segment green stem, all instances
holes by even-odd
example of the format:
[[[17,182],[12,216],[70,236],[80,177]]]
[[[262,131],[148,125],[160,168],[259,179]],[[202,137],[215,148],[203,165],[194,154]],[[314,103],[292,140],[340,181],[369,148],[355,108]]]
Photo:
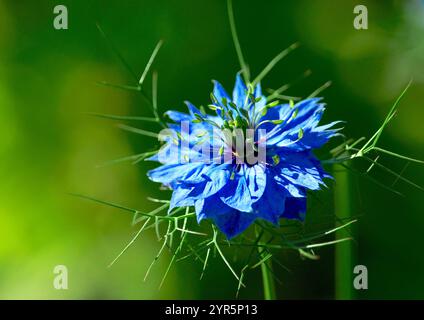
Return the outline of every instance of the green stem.
[[[353,249],[351,240],[335,245],[335,298],[338,300],[349,300],[353,298]],[[349,173],[346,169],[339,165],[334,165],[334,177],[336,182],[335,187],[335,197],[334,201],[335,211],[337,218],[344,222],[350,219],[352,214],[351,210],[350,187],[350,180]],[[344,229],[336,232],[336,239],[340,239],[346,236]]]
[[[250,82],[250,78],[249,69],[244,59],[240,44],[238,37],[236,28],[235,23],[234,13],[233,11],[232,0],[227,0],[227,9],[228,13],[231,32],[237,55],[240,65],[245,82],[248,83]]]
[[[276,295],[274,279],[272,274],[273,270],[272,263],[272,258],[264,259],[264,254],[264,250],[261,246],[260,240],[263,234],[263,232],[259,234],[257,229],[255,225],[256,244],[258,245],[257,249],[261,260],[263,258],[261,265],[260,263],[261,268],[263,288],[264,300],[276,300]]]
[[[268,260],[262,263],[261,266],[262,277],[264,294],[264,300],[276,300],[276,296],[274,280],[272,274],[272,263],[271,259],[268,259]]]

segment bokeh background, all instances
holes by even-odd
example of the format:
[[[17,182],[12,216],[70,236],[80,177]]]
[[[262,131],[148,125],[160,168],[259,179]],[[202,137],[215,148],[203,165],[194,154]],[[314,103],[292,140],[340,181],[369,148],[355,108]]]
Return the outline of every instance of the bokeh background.
[[[117,59],[96,28],[98,22],[135,71],[141,73],[157,41],[164,38],[164,45],[154,65],[159,74],[159,106],[161,113],[170,108],[183,109],[183,101],[188,99],[197,104],[207,104],[212,79],[217,79],[230,89],[239,68],[230,34],[225,1],[208,0],[80,1],[18,1],[0,0],[0,202],[0,299],[104,299],[233,298],[238,284],[219,259],[213,260],[203,280],[199,281],[202,264],[190,261],[174,265],[164,286],[158,291],[158,286],[170,256],[161,257],[147,282],[143,282],[144,273],[160,246],[153,233],[144,235],[110,270],[106,266],[130,239],[136,230],[130,226],[131,217],[121,211],[69,196],[70,192],[79,193],[137,208],[149,209],[155,206],[145,199],[149,196],[165,197],[158,187],[147,180],[145,173],[153,164],[142,163],[97,167],[110,159],[151,150],[156,144],[155,140],[119,131],[115,122],[87,116],[88,112],[150,116],[148,107],[136,93],[98,86],[98,80],[133,85],[133,80]],[[234,0],[235,16],[241,44],[253,74],[257,74],[275,54],[295,41],[301,42],[301,47],[279,64],[262,83],[266,88],[276,88],[299,77],[305,70],[312,69],[311,76],[293,86],[288,94],[305,96],[330,79],[333,85],[322,93],[328,106],[325,121],[346,119],[345,134],[350,137],[370,136],[378,127],[392,104],[411,78],[415,81],[401,103],[398,115],[383,134],[381,145],[391,150],[424,159],[424,39],[424,4],[419,1],[352,1],[312,0],[251,2]],[[352,214],[360,218],[354,233],[355,262],[369,267],[369,290],[352,293],[354,298],[371,299],[424,298],[424,256],[422,252],[424,229],[423,192],[398,181],[394,187],[406,196],[398,196],[365,179],[351,175]],[[334,262],[334,246],[319,250],[320,261],[304,261],[294,252],[282,252],[279,258],[291,271],[277,271],[284,282],[277,292],[282,299],[331,299],[335,297]],[[247,277],[248,287],[241,291],[240,298],[262,298],[260,273],[252,272]],[[61,263],[69,268],[69,290],[53,289],[53,267]],[[69,30],[53,29],[53,7],[59,4],[67,5],[69,15]],[[358,31],[353,28],[353,9],[359,3],[368,7],[369,29]],[[404,176],[424,185],[424,166],[410,164],[403,172]],[[317,193],[324,203],[320,209],[333,216],[331,189]],[[382,157],[381,162],[398,172],[405,168],[405,161]],[[372,174],[381,183],[391,186],[395,179],[378,170]],[[150,76],[146,82],[146,91],[150,90]],[[307,219],[315,214],[312,206]],[[153,125],[143,125],[153,131]]]

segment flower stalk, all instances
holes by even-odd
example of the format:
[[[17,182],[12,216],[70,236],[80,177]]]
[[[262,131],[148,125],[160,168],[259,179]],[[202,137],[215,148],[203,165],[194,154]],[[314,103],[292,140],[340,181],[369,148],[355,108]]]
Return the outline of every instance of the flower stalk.
[[[276,300],[276,293],[274,280],[272,274],[272,261],[273,260],[269,259],[268,260],[262,263],[261,266],[262,279],[264,295],[264,300]]]
[[[353,292],[352,288],[353,284],[353,249],[351,241],[346,241],[335,246],[335,299],[340,300],[351,300],[353,297]],[[349,173],[346,168],[341,165],[335,165],[334,168],[335,187],[334,192],[334,204],[337,220],[347,221],[352,219],[351,204],[351,199],[350,180]],[[340,239],[346,236],[345,231],[343,230],[338,230],[335,235],[336,240]]]

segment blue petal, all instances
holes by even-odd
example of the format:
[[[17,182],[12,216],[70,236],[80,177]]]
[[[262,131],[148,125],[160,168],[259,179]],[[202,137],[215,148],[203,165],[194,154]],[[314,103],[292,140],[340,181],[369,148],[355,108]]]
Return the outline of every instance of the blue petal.
[[[241,72],[237,73],[235,85],[233,91],[233,101],[239,108],[243,108],[244,106],[245,100],[246,98],[247,88],[243,80],[240,73]]]
[[[285,147],[291,144],[291,142],[296,141],[298,136],[299,130],[302,129],[306,133],[316,127],[321,119],[323,113],[325,109],[323,104],[316,103],[321,99],[316,98],[304,100],[295,105],[293,109],[284,105],[280,108],[280,120],[283,120],[283,123],[274,127],[267,135],[267,144],[272,145],[276,145],[279,147]]]
[[[194,118],[195,113],[196,114],[201,114],[200,110],[196,107],[190,102],[189,101],[185,101],[185,103],[187,106],[189,110],[189,111],[193,118]]]
[[[313,127],[318,123],[322,116],[322,114],[325,109],[323,103],[318,103],[322,98],[312,98],[304,100],[296,104],[292,110],[297,113],[295,117],[285,126],[285,130],[287,130],[296,127],[302,126],[303,128],[308,127]]]
[[[285,209],[282,215],[281,216],[282,218],[300,220],[300,221],[304,221],[307,207],[306,204],[306,197],[302,198],[287,197],[285,203]]]
[[[221,232],[223,232],[229,240],[241,233],[250,226],[257,216],[251,213],[241,212],[228,206],[219,199],[216,195],[209,198],[196,201],[195,206],[197,217],[199,222],[203,219],[211,219],[217,226]]]
[[[224,98],[225,99],[229,102],[231,101],[231,100],[229,96],[226,92],[224,88],[222,86],[218,81],[214,80],[213,83],[214,83],[213,94],[218,101],[218,103],[220,106],[224,106],[222,102]]]
[[[252,202],[256,202],[263,195],[267,182],[267,177],[265,173],[264,167],[261,165],[256,165],[251,167],[247,167],[245,170],[246,182],[248,186],[249,192],[252,199]]]
[[[199,171],[198,171],[186,180],[180,181],[174,185],[175,188],[173,192],[169,209],[169,213],[175,207],[193,206],[196,200],[207,198],[215,194],[225,186],[230,176],[230,172],[226,167],[227,165],[213,165],[211,166],[205,166]]]
[[[155,182],[159,182],[163,184],[168,185],[179,180],[183,181],[200,172],[204,168],[205,164],[201,162],[194,162],[196,163],[176,164],[169,164],[163,165],[155,169],[149,171],[147,174],[150,179]]]
[[[260,200],[256,202],[253,206],[253,211],[257,216],[270,222],[274,224],[278,224],[279,218],[285,209],[285,201],[287,193],[284,188],[280,186],[270,177],[267,182],[266,188]]]
[[[180,142],[176,143],[173,141],[169,141],[161,147],[159,151],[154,155],[146,159],[148,161],[157,161],[167,165],[183,165],[189,163],[187,162],[194,163],[204,162],[205,165],[210,154],[203,154],[201,151],[203,150],[197,150],[193,148],[189,144],[182,146]]]
[[[221,190],[227,183],[230,177],[230,169],[228,164],[224,164],[220,165],[214,165],[205,167],[200,173],[195,176],[192,176],[192,178],[179,182],[178,189],[184,189],[180,191],[181,193],[186,199],[195,200],[206,198],[211,196],[215,194]]]
[[[338,131],[342,129],[335,129],[325,130],[328,128],[341,122],[342,121],[336,121],[324,126],[316,127],[309,131],[305,132],[301,140],[294,144],[288,148],[295,151],[300,151],[318,148],[322,147],[326,143],[327,143],[329,139],[340,135]]]
[[[195,200],[195,208],[198,224],[204,219],[210,219],[214,218],[217,214],[226,214],[234,212],[235,209],[230,207],[221,201],[219,194],[217,194],[210,197],[202,199]]]
[[[267,135],[267,144],[275,144],[280,141],[279,136],[284,130],[286,124],[294,112],[294,108],[291,108],[289,104],[281,104],[267,110],[267,113],[261,117],[260,121],[271,120],[281,120],[284,122],[279,125],[275,125],[269,122],[266,122],[257,128],[266,129]],[[272,140],[273,137],[275,141]]]
[[[177,122],[185,121],[189,121],[193,120],[193,116],[190,115],[182,112],[170,110],[166,112],[165,111],[165,115],[169,117],[172,121]]]
[[[229,181],[225,187],[219,192],[221,200],[226,204],[231,207],[240,211],[247,212],[252,212],[252,203],[253,203],[247,183],[243,172],[235,175],[234,179]]]
[[[238,235],[247,229],[252,223],[256,218],[253,214],[234,210],[234,212],[227,214],[218,215],[212,219],[220,230],[222,232],[226,235],[228,239],[230,239]]]
[[[193,188],[186,188],[178,187],[173,190],[173,191],[168,212],[169,213],[176,207],[180,207],[193,206],[194,202],[193,198],[190,198],[189,195]]]
[[[255,109],[258,110],[262,110],[266,104],[266,98],[262,93],[261,85],[259,82],[256,86],[254,91],[254,95],[255,99],[261,97],[261,99],[257,102],[255,104]]]
[[[246,101],[247,87],[245,83],[242,78],[240,71],[236,76],[235,85],[233,91],[233,102],[240,108],[245,108]],[[266,97],[262,95],[262,90],[259,82],[255,87],[253,96],[256,98],[262,97],[255,105],[255,109],[257,112],[262,110],[266,103]],[[253,102],[249,97],[248,104],[252,103],[249,111],[252,112],[253,110]]]
[[[275,170],[279,170],[279,175],[287,180],[293,184],[297,185],[313,190],[319,190],[321,185],[325,185],[323,181],[323,177],[324,170],[320,167],[319,163],[310,152],[301,152],[297,153],[292,153],[288,154],[280,155],[281,159],[280,165]]]
[[[274,107],[268,109],[266,114],[262,116],[261,117],[259,122],[262,122],[266,120],[286,120],[291,110],[288,104],[286,105],[278,105]],[[273,136],[273,132],[277,132],[277,131],[281,132],[281,126],[276,126],[276,125],[269,122],[265,122],[258,127],[258,129],[261,129],[266,130],[267,136],[267,143],[270,144],[269,140]],[[261,108],[257,108],[258,112],[262,111],[263,107]],[[288,115],[284,115],[284,112],[288,113],[286,114]],[[266,104],[266,102],[264,99],[264,104]]]
[[[285,126],[284,131],[276,140],[275,138],[270,140],[270,145],[274,144],[279,147],[290,148],[288,149],[299,151],[307,149],[311,149],[313,145],[316,145],[313,141],[316,136],[318,131],[314,131],[322,115],[322,111],[320,111],[311,116],[308,120],[300,123],[293,127],[289,129]],[[299,133],[301,129],[303,132],[303,136],[299,141]],[[311,146],[309,145],[311,142]]]
[[[294,184],[281,175],[276,175],[278,176],[274,176],[274,180],[280,187],[284,188],[289,195],[293,197],[305,197],[306,193],[305,188],[296,184]]]
[[[261,117],[261,121],[268,120],[285,120],[280,124],[266,123],[259,128],[267,130],[267,163],[272,163],[271,155],[279,155],[280,161],[275,165],[236,166],[231,163],[218,164],[207,162],[203,151],[220,148],[223,142],[216,143],[214,137],[204,150],[195,147],[199,141],[198,130],[205,130],[211,133],[213,126],[206,122],[190,124],[189,132],[176,145],[174,136],[164,140],[165,144],[161,149],[165,154],[165,161],[157,154],[149,159],[166,163],[166,164],[148,172],[149,179],[171,187],[173,191],[169,209],[184,206],[194,206],[199,223],[202,219],[211,219],[228,238],[232,238],[245,230],[255,219],[261,218],[277,225],[280,218],[303,220],[306,212],[306,193],[308,189],[317,190],[324,184],[323,179],[330,177],[323,169],[318,159],[312,154],[311,149],[319,148],[331,138],[337,135],[338,129],[332,129],[336,122],[322,126],[318,126],[325,109],[319,98],[303,100],[292,108],[286,103],[270,109],[267,114]],[[186,102],[189,112],[170,111],[166,113],[175,123],[168,127],[182,134],[179,122],[193,120],[200,110],[190,103]],[[247,89],[240,74],[237,74],[235,86],[232,95],[234,103],[239,107],[244,107]],[[223,107],[223,100],[232,101],[219,82],[214,81],[213,93],[219,105]],[[254,98],[263,97],[247,111],[252,116],[253,109],[258,112],[266,105],[266,98],[262,96],[260,83],[254,89]],[[208,119],[223,124],[223,118],[205,115]],[[189,162],[181,161],[182,155],[187,155]],[[299,139],[299,129],[303,130],[303,137]],[[237,168],[237,172],[232,177],[232,172]]]
[[[204,188],[202,192],[202,197],[208,197],[216,193],[222,189],[229,181],[231,172],[232,166],[228,164],[223,164],[216,167],[212,170],[205,174],[205,183]]]

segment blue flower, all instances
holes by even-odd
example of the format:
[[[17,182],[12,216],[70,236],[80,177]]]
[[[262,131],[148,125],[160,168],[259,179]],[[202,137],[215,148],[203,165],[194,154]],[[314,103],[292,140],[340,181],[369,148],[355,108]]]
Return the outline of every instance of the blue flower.
[[[246,85],[238,73],[231,98],[220,84],[215,81],[209,108],[216,112],[213,116],[187,102],[189,113],[169,111],[165,114],[174,122],[168,125],[171,131],[161,135],[164,144],[159,153],[149,160],[160,161],[162,165],[148,172],[149,178],[166,186],[173,190],[169,211],[176,207],[194,206],[199,224],[204,219],[211,219],[228,238],[236,236],[245,230],[257,219],[263,219],[277,225],[280,218],[304,220],[306,211],[306,190],[318,190],[324,185],[323,178],[331,177],[323,170],[318,159],[313,155],[312,150],[320,147],[337,134],[338,129],[332,128],[337,122],[319,126],[325,107],[319,98],[307,99],[297,103],[281,104],[276,101],[270,101],[263,95],[259,84],[254,87]],[[242,139],[242,148],[233,146]]]

